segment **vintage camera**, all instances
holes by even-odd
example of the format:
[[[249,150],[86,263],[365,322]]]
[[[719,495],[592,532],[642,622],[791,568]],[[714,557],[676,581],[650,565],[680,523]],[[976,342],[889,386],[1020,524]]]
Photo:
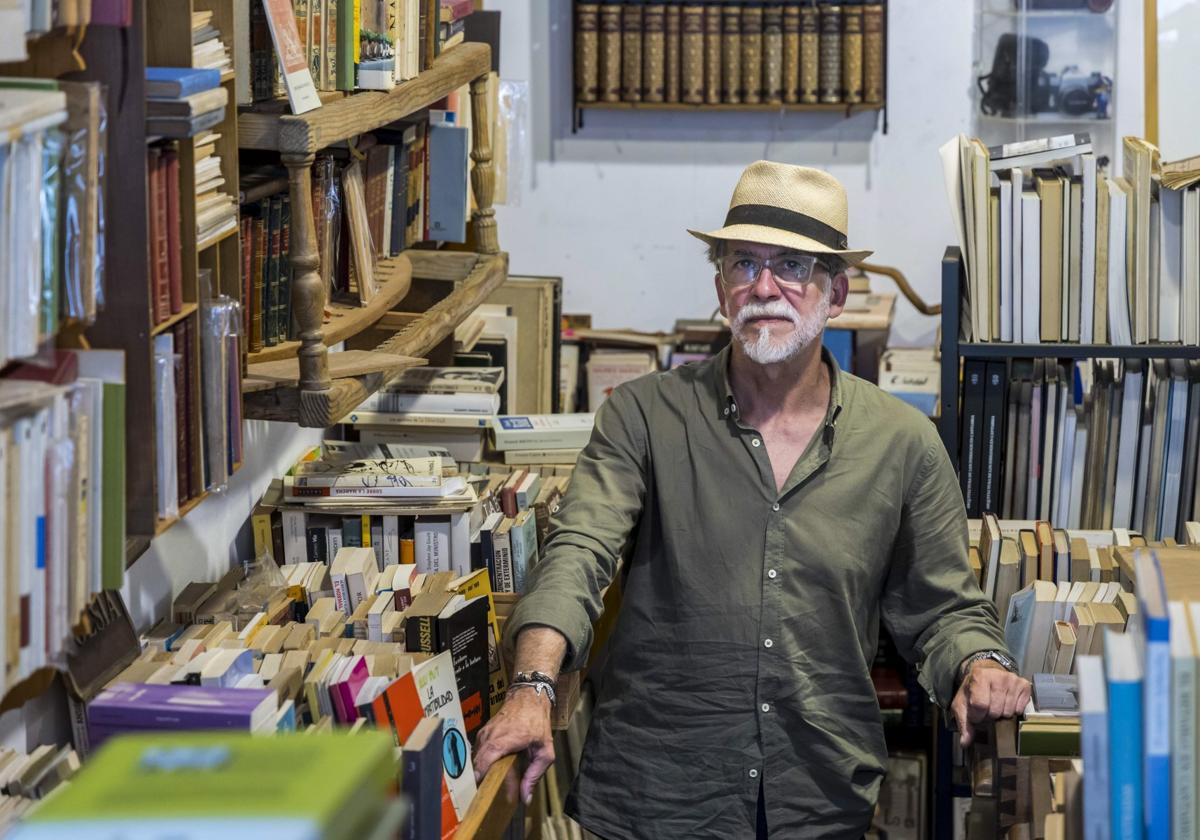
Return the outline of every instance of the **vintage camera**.
[[[1077,66],[1068,66],[1059,74],[1048,72],[1049,47],[1042,39],[1005,32],[998,40],[990,73],[978,78],[977,82],[981,95],[981,109],[985,114],[1005,117],[1028,116],[1040,113],[1057,112],[1071,116],[1082,116],[1094,112],[1098,118],[1107,118],[1107,106],[1112,84],[1111,79],[1097,72],[1082,75]]]

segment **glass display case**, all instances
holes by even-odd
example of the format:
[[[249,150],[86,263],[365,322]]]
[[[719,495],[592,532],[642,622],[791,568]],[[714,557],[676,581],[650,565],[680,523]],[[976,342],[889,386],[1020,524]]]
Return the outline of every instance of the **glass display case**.
[[[1116,0],[977,0],[974,88],[975,134],[989,145],[1070,133],[1089,132],[1097,155],[1112,158],[1116,145],[1114,116],[1116,104],[1113,93],[1117,51]]]

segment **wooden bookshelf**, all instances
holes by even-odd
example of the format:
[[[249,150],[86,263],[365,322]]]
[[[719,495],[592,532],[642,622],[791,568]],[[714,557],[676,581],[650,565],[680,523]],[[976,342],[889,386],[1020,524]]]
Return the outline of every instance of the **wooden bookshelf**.
[[[226,46],[233,51],[233,0],[133,0],[133,22],[129,28],[90,27],[80,50],[88,67],[83,76],[107,84],[108,129],[105,246],[107,298],[95,324],[86,329],[86,340],[94,347],[123,349],[126,357],[127,433],[126,497],[127,561],[131,562],[148,547],[150,539],[168,529],[208,495],[204,490],[181,506],[178,518],[160,519],[157,515],[153,338],[188,320],[194,326],[192,413],[189,422],[202,429],[200,390],[200,313],[205,290],[199,286],[202,269],[211,271],[211,292],[240,299],[238,230],[199,242],[196,235],[195,148],[193,139],[178,139],[182,309],[160,324],[153,321],[153,295],[146,255],[148,235],[148,187],[144,73],[146,66],[190,66],[192,53],[191,12],[209,10]],[[214,126],[225,191],[238,197],[237,114],[233,75],[226,72],[221,83],[230,96],[223,121]],[[198,451],[191,459],[198,484],[202,484],[202,460]]]
[[[310,428],[331,426],[401,369],[396,357],[425,357],[507,276],[507,256],[499,251],[493,205],[494,181],[486,83],[491,69],[491,50],[486,44],[462,43],[445,51],[425,72],[387,92],[370,91],[322,96],[323,106],[303,115],[279,114],[274,103],[253,107],[240,115],[239,140],[242,149],[278,152],[287,169],[292,213],[290,260],[292,268],[291,308],[299,339],[253,355],[253,364],[296,356],[298,380],[263,389],[261,381],[250,384],[245,395],[245,417],[296,423]],[[311,195],[312,167],[317,151],[390,124],[431,105],[469,83],[472,114],[471,187],[475,200],[470,232],[478,255],[466,255],[467,269],[454,272],[448,266],[463,267],[464,255],[457,251],[439,262],[440,253],[411,250],[394,259],[381,261],[385,290],[365,307],[330,305],[320,275]],[[403,270],[416,258],[451,274],[452,285],[424,307],[414,307]],[[356,358],[357,374],[332,376],[328,345],[340,341],[367,354]],[[389,337],[372,330],[393,307],[424,313],[402,331]],[[363,344],[368,333],[376,343]],[[406,280],[421,274],[412,269]]]
[[[520,774],[516,755],[510,755],[500,759],[491,767],[478,787],[477,792],[455,834],[456,840],[500,840],[508,835],[509,828],[520,809],[519,790]]]

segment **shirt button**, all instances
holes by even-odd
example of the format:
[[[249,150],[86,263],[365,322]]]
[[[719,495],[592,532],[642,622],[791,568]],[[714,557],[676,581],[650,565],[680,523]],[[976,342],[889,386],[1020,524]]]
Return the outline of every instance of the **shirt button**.
[[[727,416],[730,414],[730,410],[727,406],[724,410],[724,415]]]
[[[770,705],[767,703],[763,703],[761,706],[761,711],[765,713],[769,712],[770,710]]]
[[[760,439],[756,438],[751,440],[751,442],[754,447],[758,447],[762,444],[761,443]]]
[[[749,778],[754,779],[758,777],[758,769],[749,769]]]
[[[777,502],[772,505],[772,511],[777,512],[780,510],[780,506]]]
[[[773,645],[773,641],[769,638],[768,638],[764,640],[764,647],[767,648],[771,648]]]
[[[730,403],[730,410],[735,413],[737,412],[737,408],[736,403]]]
[[[774,580],[777,576],[777,571],[773,569],[769,569],[767,573],[768,578]]]

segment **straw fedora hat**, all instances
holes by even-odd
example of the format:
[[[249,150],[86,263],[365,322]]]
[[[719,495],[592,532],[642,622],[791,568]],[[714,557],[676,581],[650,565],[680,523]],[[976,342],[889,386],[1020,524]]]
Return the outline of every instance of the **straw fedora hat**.
[[[818,169],[760,160],[747,167],[742,174],[734,191],[723,227],[708,234],[689,229],[689,233],[711,246],[721,241],[739,240],[791,248],[808,253],[837,255],[848,265],[862,261],[874,252],[866,250],[849,250],[847,239],[847,200],[844,188],[836,178]]]

